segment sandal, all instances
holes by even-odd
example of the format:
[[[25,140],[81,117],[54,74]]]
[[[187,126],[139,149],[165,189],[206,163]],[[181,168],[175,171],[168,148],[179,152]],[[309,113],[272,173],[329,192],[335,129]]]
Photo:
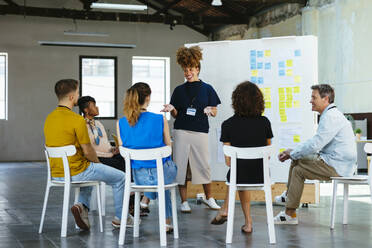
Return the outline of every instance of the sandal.
[[[211,224],[216,225],[220,225],[224,224],[227,220],[227,216],[218,215],[219,214],[217,214],[215,218],[211,221]],[[217,219],[218,216],[221,218]]]
[[[169,234],[173,233],[173,226],[169,224],[166,224],[166,233]]]
[[[242,225],[241,230],[243,233],[250,234],[253,232],[253,227],[251,227],[251,231],[246,231],[245,229],[246,225]]]

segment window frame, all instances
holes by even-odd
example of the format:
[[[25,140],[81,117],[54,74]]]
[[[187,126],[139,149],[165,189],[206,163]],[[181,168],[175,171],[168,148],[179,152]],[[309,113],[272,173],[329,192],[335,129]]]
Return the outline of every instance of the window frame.
[[[150,56],[132,56],[132,86],[134,82],[135,83],[133,79],[133,60],[137,59],[141,60],[161,60],[165,62],[164,71],[165,84],[163,85],[164,93],[164,104],[168,104],[170,101],[171,96],[170,93],[170,57]],[[168,121],[169,119],[170,121],[170,115],[171,114],[167,113],[165,115]]]
[[[5,78],[4,93],[4,118],[0,118],[0,121],[7,121],[8,119],[8,53],[4,52],[0,52],[0,56],[4,56],[5,58],[4,74]]]
[[[117,64],[118,60],[116,56],[98,56],[84,55],[80,55],[79,58],[79,91],[80,98],[82,95],[82,63],[83,59],[113,59],[114,61],[114,116],[110,117],[95,117],[96,119],[105,120],[115,120],[118,118],[117,111],[117,91],[118,87],[117,82],[118,82],[117,75],[117,70],[118,66]]]

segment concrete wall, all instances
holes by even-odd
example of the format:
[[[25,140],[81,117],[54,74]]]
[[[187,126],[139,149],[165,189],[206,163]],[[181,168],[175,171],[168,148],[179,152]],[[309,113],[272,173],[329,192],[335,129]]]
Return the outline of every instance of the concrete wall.
[[[175,54],[178,47],[186,43],[206,41],[206,37],[184,26],[176,26],[172,32],[167,25],[156,24],[109,22],[78,21],[78,30],[86,32],[106,32],[110,34],[109,38],[64,36],[62,32],[73,28],[72,21],[67,19],[37,18],[14,16],[0,16],[0,52],[7,52],[9,56],[9,120],[0,120],[0,161],[44,160],[42,149],[44,144],[43,125],[46,115],[56,107],[57,102],[54,92],[54,83],[63,78],[79,78],[79,55],[118,56],[118,116],[121,117],[122,101],[125,91],[131,84],[131,62],[132,56],[166,56],[171,58],[171,92],[183,79],[183,74],[176,63]],[[129,43],[138,45],[136,49],[77,48],[65,47],[49,47],[37,45],[39,40],[89,41],[94,42]],[[111,130],[114,130],[114,120],[104,120],[104,125]]]
[[[371,44],[372,36],[370,29],[372,22],[372,1],[368,0],[332,0],[324,1],[319,0],[317,1],[312,1],[310,7],[304,9],[302,17],[303,31],[304,34],[312,34],[318,36],[319,46],[319,82],[329,83],[335,87],[336,93],[336,104],[344,113],[363,113],[372,111],[372,105],[370,99],[372,88],[372,72],[371,68],[372,48]]]

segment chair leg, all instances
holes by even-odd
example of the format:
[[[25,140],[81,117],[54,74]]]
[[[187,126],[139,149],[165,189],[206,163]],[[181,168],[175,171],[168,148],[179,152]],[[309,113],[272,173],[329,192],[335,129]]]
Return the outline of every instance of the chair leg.
[[[228,244],[232,243],[233,231],[234,215],[235,205],[236,187],[232,187],[231,184],[229,188],[228,205],[228,217],[227,224],[226,239],[226,243]]]
[[[165,192],[164,188],[158,190],[158,194],[159,210],[159,224],[160,242],[160,246],[165,246],[167,245],[166,234],[166,225],[165,206]]]
[[[338,185],[337,181],[333,180],[333,193],[331,207],[331,224],[330,229],[334,229],[335,218],[336,212],[335,214],[336,210],[336,206],[337,190],[337,185]]]
[[[140,192],[135,192],[135,197],[134,214],[134,220],[133,233],[133,237],[139,237],[139,228],[140,210]]]
[[[105,216],[105,206],[106,190],[106,184],[104,182],[100,182],[100,187],[101,199],[102,215],[103,216]]]
[[[44,200],[42,212],[40,224],[39,229],[39,234],[42,233],[44,220],[47,206],[48,199],[49,195],[50,187],[51,186],[47,185],[46,188]]]
[[[275,244],[276,242],[276,238],[274,222],[273,210],[272,201],[271,187],[270,186],[266,188],[265,189],[265,197],[266,205],[267,219],[269,234],[269,240],[270,244]]]
[[[96,186],[95,188],[94,186],[91,192],[90,208],[91,212],[92,211],[98,210],[98,199],[96,198],[97,194],[96,192],[97,190]]]
[[[124,192],[123,202],[122,209],[121,224],[120,226],[119,239],[118,244],[120,245],[124,245],[125,237],[126,226],[126,222],[128,214],[129,206],[129,200],[131,191],[130,186],[130,182],[125,184]]]
[[[97,188],[96,193],[97,191],[97,197],[98,213],[100,228],[100,232],[103,232],[102,215],[102,208],[101,197],[100,186],[98,183],[96,187]]]
[[[345,183],[344,184],[344,208],[343,219],[343,223],[344,225],[348,224],[348,204],[349,188],[349,184]]]
[[[174,233],[174,239],[178,239],[179,237],[178,223],[177,210],[176,193],[176,188],[174,187],[172,188],[171,189],[171,194],[172,210],[172,214]]]
[[[64,189],[64,194],[62,218],[61,233],[61,237],[66,237],[67,233],[68,214],[69,203],[70,191],[70,186],[69,184],[65,184]]]

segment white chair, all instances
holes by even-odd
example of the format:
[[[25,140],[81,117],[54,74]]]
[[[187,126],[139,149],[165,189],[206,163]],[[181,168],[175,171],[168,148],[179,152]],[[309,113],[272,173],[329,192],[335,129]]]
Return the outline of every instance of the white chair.
[[[248,148],[239,148],[231,146],[224,146],[223,149],[225,155],[231,157],[230,174],[230,183],[226,183],[229,187],[229,194],[228,201],[229,201],[227,226],[226,237],[226,243],[228,244],[232,243],[235,202],[236,190],[261,190],[265,191],[265,197],[269,239],[270,244],[275,244],[276,242],[274,223],[272,200],[271,187],[271,182],[269,170],[269,158],[271,151],[271,146],[258,147]],[[264,184],[236,184],[237,159],[263,159]]]
[[[73,156],[76,152],[75,146],[69,145],[70,146],[58,147],[45,147],[45,153],[47,164],[48,173],[46,189],[43,207],[39,229],[39,233],[42,233],[43,226],[49,193],[51,187],[64,187],[64,194],[62,216],[61,237],[66,237],[67,232],[68,214],[69,203],[70,195],[70,191],[71,187],[75,187],[75,203],[77,202],[80,190],[80,187],[96,186],[97,190],[98,209],[99,213],[100,231],[103,232],[103,229],[101,213],[100,191],[99,187],[100,181],[76,181],[72,182],[70,175],[70,169],[68,159],[69,156]],[[58,158],[62,159],[64,170],[64,181],[60,181],[52,180],[50,167],[49,158]]]
[[[369,171],[369,176],[360,175],[356,175],[349,177],[331,177],[333,184],[333,193],[331,207],[331,218],[330,229],[334,229],[335,218],[336,212],[336,208],[337,188],[338,184],[343,183],[344,185],[344,190],[343,199],[344,203],[343,222],[344,225],[348,224],[348,205],[349,189],[349,185],[368,185],[369,183],[370,188],[371,198],[372,200],[372,183],[371,185],[372,173],[370,172]],[[372,143],[367,143],[364,147],[365,152],[368,153],[372,153]]]
[[[139,237],[139,225],[140,203],[140,192],[158,192],[159,214],[159,223],[160,245],[165,247],[167,243],[166,238],[166,227],[165,204],[165,190],[167,189],[171,191],[172,210],[174,234],[174,238],[177,239],[179,235],[178,230],[177,211],[176,202],[176,188],[178,184],[175,183],[164,185],[163,163],[161,159],[171,155],[171,147],[167,146],[159,148],[147,149],[130,149],[120,146],[120,153],[125,159],[126,170],[125,189],[124,193],[122,218],[118,244],[123,246],[125,239],[126,221],[129,209],[129,200],[131,192],[135,192],[135,196],[133,237]],[[157,168],[158,185],[136,185],[135,183],[131,183],[131,160],[156,160]]]

